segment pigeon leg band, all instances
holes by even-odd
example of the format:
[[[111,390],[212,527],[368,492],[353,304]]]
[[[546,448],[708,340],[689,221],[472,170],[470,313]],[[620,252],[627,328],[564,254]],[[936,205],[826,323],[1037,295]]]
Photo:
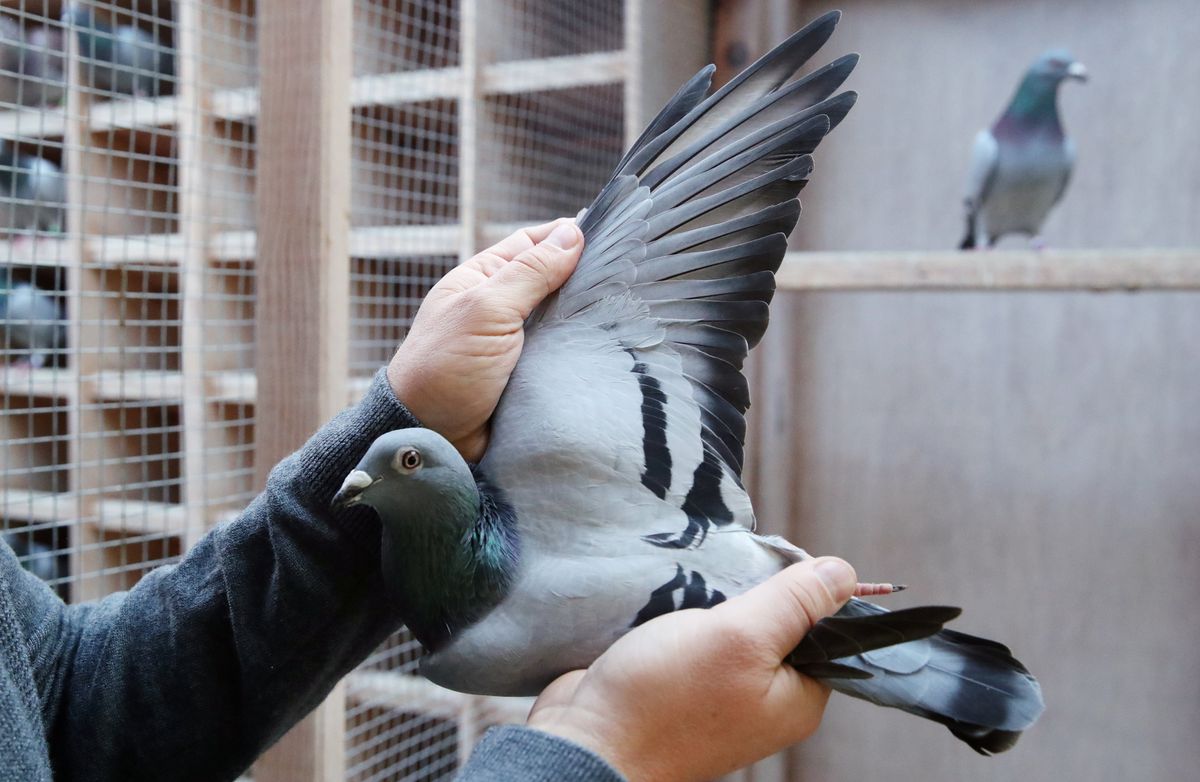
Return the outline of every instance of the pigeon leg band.
[[[900,585],[889,583],[867,583],[859,582],[853,595],[860,598],[885,595],[889,595],[907,589],[906,585]]]

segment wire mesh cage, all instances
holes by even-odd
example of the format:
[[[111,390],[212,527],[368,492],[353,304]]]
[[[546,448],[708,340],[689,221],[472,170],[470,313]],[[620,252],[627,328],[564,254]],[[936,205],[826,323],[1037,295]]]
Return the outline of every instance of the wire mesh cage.
[[[0,307],[4,458],[0,468],[4,536],[28,568],[52,584],[63,598],[77,602],[129,587],[151,567],[175,560],[206,529],[244,504],[250,496],[253,440],[253,271],[246,233],[253,229],[254,123],[238,93],[256,83],[253,1],[41,2],[18,0],[0,5],[0,248],[6,270]]]
[[[257,240],[255,218],[260,106],[256,0],[0,0],[0,253],[7,267],[0,302],[1,530],[23,564],[72,602],[131,587],[148,569],[177,560],[206,530],[235,516],[253,497],[255,485]],[[577,212],[597,191],[624,149],[630,74],[627,0],[569,3],[550,0],[354,0],[350,118],[348,400],[356,399],[403,338],[428,287],[470,253],[523,225]],[[493,702],[440,690],[416,676],[419,645],[401,630],[346,680],[345,777],[355,780],[424,780],[450,776],[486,726],[524,716],[530,702]],[[297,13],[290,25],[313,24]]]

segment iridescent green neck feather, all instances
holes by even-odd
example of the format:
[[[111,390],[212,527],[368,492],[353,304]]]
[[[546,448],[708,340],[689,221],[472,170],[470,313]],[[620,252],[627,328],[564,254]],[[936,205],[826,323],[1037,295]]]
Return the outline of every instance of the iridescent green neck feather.
[[[437,650],[455,633],[483,617],[504,598],[515,575],[519,553],[515,515],[496,489],[481,480],[479,486],[444,488],[437,498],[412,497],[408,517],[383,524],[383,552],[385,572],[395,599],[399,601],[406,625],[428,650]]]

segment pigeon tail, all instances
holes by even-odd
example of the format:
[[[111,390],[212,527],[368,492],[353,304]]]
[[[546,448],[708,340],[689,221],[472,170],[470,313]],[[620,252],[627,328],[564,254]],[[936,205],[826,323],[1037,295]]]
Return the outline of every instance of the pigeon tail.
[[[816,626],[810,636],[822,631],[811,645],[807,637],[794,655],[807,647],[800,670],[823,679],[840,692],[884,706],[896,708],[945,725],[950,732],[980,754],[990,755],[1012,748],[1023,730],[1033,724],[1045,707],[1039,683],[1002,643],[932,626],[956,617],[958,609],[920,608],[892,612],[861,600],[851,600],[830,622],[833,627]],[[890,634],[912,636],[903,643],[880,644]],[[837,656],[858,644],[866,650],[844,657]],[[814,650],[825,650],[830,661],[824,664]]]

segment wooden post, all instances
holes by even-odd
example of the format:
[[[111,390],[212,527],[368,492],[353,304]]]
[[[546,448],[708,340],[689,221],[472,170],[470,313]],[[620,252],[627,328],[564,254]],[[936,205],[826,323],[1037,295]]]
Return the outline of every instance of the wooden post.
[[[258,33],[261,82],[258,170],[257,360],[258,383],[255,469],[257,485],[262,485],[271,468],[345,405],[348,369],[349,225],[351,136],[350,95],[352,46],[352,8],[347,0],[260,0]],[[323,704],[267,752],[256,766],[254,777],[261,782],[333,782],[344,778],[344,690],[340,684]]]

